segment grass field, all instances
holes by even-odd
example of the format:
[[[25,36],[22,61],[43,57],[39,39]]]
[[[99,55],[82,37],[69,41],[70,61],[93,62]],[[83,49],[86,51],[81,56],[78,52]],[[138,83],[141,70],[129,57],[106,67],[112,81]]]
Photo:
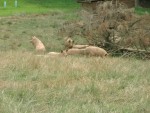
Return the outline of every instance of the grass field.
[[[37,14],[42,13],[51,12],[55,10],[56,12],[56,10],[60,11],[61,10],[66,11],[70,11],[74,10],[74,9],[79,7],[79,4],[76,3],[75,0],[18,0],[18,7],[15,7],[15,0],[6,0],[7,6],[8,7],[4,8],[4,0],[0,0],[0,16],[18,15],[21,15],[35,13],[39,13]]]
[[[48,9],[45,13],[39,13],[36,7],[31,14],[20,15],[21,9],[19,5],[20,10],[16,9],[19,15],[4,17],[6,16],[0,17],[0,33],[1,31],[0,40],[0,113],[150,113],[150,60],[144,61],[131,58],[127,59],[119,57],[111,57],[103,58],[78,56],[56,57],[42,58],[44,57],[37,57],[34,53],[34,49],[29,41],[33,35],[37,36],[45,44],[47,51],[61,51],[64,47],[64,37],[58,34],[58,29],[62,27],[64,22],[77,20],[79,19],[76,6],[70,11],[66,10],[62,10],[57,7]],[[76,43],[82,44],[86,44],[86,40],[82,37],[75,36],[74,39]],[[7,9],[0,9],[0,11],[5,10],[9,13],[9,8]]]
[[[0,70],[1,73],[0,78],[0,112],[3,113],[149,113],[150,111],[149,104],[150,106],[150,77],[149,75],[150,71],[149,69],[150,65],[149,61],[141,61],[133,59],[111,58],[102,59],[100,58],[76,57],[69,57],[43,58],[37,57],[31,53],[27,52],[8,51],[6,52],[0,52],[1,67]]]

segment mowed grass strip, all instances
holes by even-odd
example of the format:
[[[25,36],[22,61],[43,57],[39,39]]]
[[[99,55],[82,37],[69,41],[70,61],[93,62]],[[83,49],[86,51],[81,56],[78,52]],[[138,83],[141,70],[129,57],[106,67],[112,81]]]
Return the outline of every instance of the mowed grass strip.
[[[0,111],[3,113],[26,113],[50,113],[48,112],[57,113],[71,113],[69,112],[87,113],[91,112],[92,113],[107,113],[111,112],[122,113],[134,113],[149,112],[150,98],[150,79],[149,75],[150,71],[149,69],[150,65],[149,61],[142,61],[133,59],[113,58],[109,58],[85,57],[81,56],[55,57],[44,58],[35,56],[33,53],[25,52],[7,51],[9,52],[0,52],[0,73]]]
[[[0,0],[0,16],[5,16],[16,15],[20,15],[31,14],[35,13],[37,14],[51,12],[55,10],[60,11],[66,11],[66,12],[74,10],[78,8],[79,8],[79,4],[74,0],[16,0],[19,2],[17,2],[18,4],[16,8],[15,5],[15,0],[6,0],[7,6],[6,4],[6,8],[4,8],[4,0]]]

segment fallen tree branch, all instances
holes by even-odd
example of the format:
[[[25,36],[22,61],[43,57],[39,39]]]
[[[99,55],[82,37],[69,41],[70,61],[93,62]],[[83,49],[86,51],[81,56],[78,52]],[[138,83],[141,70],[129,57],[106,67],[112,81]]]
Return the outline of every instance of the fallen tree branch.
[[[127,48],[122,48],[118,50],[121,50],[119,51],[130,52],[137,52],[140,53],[138,52],[143,53],[150,54],[150,51],[143,50],[139,49]]]

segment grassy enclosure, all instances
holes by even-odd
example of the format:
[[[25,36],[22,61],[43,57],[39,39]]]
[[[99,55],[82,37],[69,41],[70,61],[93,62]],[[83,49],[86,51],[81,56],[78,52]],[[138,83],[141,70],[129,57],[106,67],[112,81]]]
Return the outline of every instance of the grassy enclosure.
[[[79,4],[76,3],[75,0],[16,0],[18,1],[17,4],[18,2],[18,7],[15,7],[15,0],[6,0],[7,6],[6,4],[6,8],[4,8],[4,0],[0,0],[0,16],[3,15],[7,16],[12,15],[21,15],[33,13],[43,13],[50,12],[56,10],[62,10],[66,11],[67,10],[68,12],[68,9],[71,10],[76,8],[79,7]]]
[[[0,113],[149,113],[150,111],[150,60],[145,61],[132,58],[110,57],[105,58],[78,56],[56,57],[42,58],[44,57],[38,57],[34,54],[34,50],[33,46],[30,42],[31,37],[34,35],[38,37],[44,44],[46,46],[47,52],[52,51],[58,51],[58,52],[64,48],[64,35],[59,34],[59,29],[69,22],[80,21],[78,10],[79,6],[72,1],[66,2],[68,0],[43,0],[37,0],[18,0],[19,4],[18,8],[14,9],[13,5],[9,6],[5,9],[0,7],[0,18],[0,69]],[[86,39],[77,35],[76,34],[73,38],[77,44],[86,44],[88,43]],[[27,6],[23,5],[24,2]],[[0,1],[2,5],[2,0]]]

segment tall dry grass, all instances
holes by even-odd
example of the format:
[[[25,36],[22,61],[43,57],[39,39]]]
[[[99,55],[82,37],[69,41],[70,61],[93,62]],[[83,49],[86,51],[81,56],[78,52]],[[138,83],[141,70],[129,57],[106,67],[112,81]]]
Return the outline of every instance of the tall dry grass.
[[[149,61],[142,61],[133,59],[113,58],[109,58],[85,57],[78,56],[60,57],[51,57],[47,58],[39,57],[33,54],[28,52],[23,52],[10,51],[6,52],[0,52],[0,112],[3,113],[58,113],[68,113],[72,112],[85,113],[93,112],[100,113],[110,113],[108,112],[122,113],[126,112],[131,113],[147,113],[150,111],[149,107],[150,95],[150,79],[149,75],[150,71],[149,69],[150,65]]]

